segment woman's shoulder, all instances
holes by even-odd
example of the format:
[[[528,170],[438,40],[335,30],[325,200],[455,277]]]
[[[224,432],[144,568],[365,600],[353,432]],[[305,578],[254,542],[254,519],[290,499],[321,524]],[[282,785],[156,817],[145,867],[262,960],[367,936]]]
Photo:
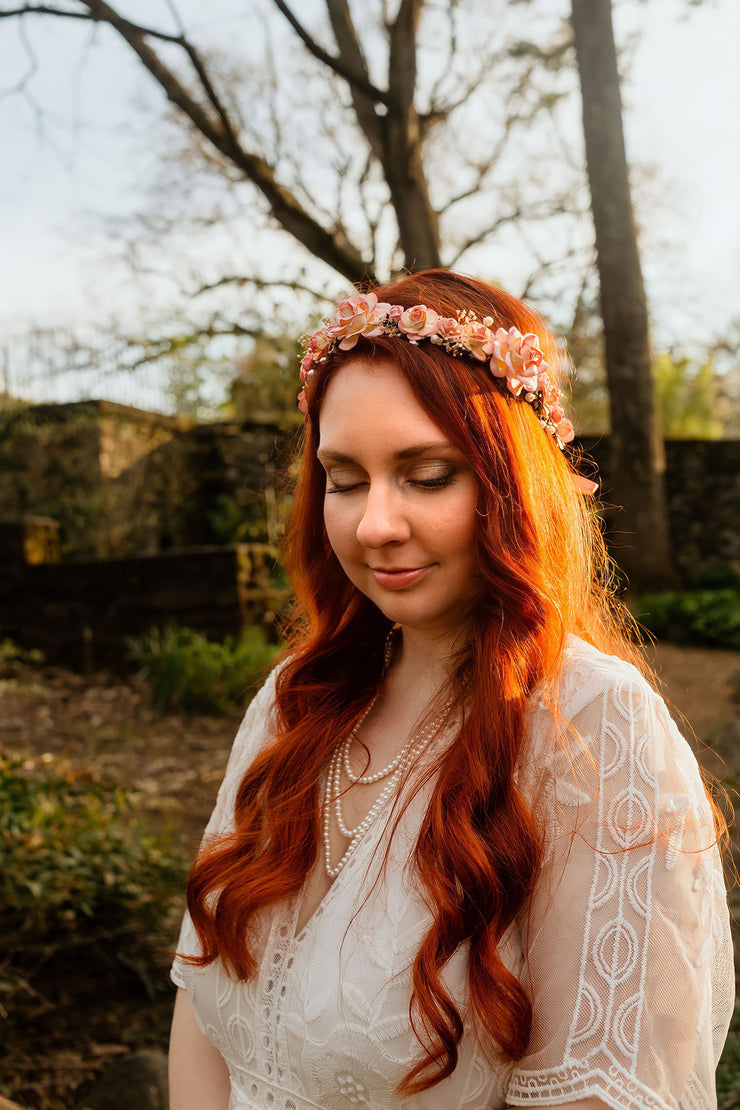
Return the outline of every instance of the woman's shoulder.
[[[269,731],[274,728],[276,708],[276,684],[277,676],[283,664],[279,663],[270,670],[259,689],[249,703],[241,722],[235,738],[235,746],[253,734],[262,731]]]
[[[706,816],[706,797],[695,755],[673,719],[663,699],[634,665],[616,656],[608,655],[572,636],[567,645],[558,689],[549,697],[543,694],[534,700],[529,720],[529,740],[523,762],[523,773],[535,795],[549,789],[559,800],[595,796],[636,799],[649,793],[658,806],[674,807],[691,803],[702,809],[702,821]]]
[[[276,680],[281,663],[270,671],[261,687],[250,702],[240,724],[233,742],[213,813],[205,831],[206,837],[223,832],[231,823],[238,788],[245,773],[262,748],[266,746],[277,733]]]
[[[648,698],[658,696],[647,680],[633,664],[618,656],[607,654],[577,636],[569,635],[566,642],[555,698],[558,714],[571,720],[594,700],[606,696],[619,696],[620,692]]]
[[[557,681],[543,685],[531,701],[528,714],[528,740],[523,753],[523,766],[541,783],[550,771],[560,775],[564,766],[572,767],[575,762],[599,762],[608,747],[618,762],[639,736],[651,734],[664,745],[684,751],[686,745],[660,696],[636,667],[621,657],[607,654],[578,637],[569,635]]]

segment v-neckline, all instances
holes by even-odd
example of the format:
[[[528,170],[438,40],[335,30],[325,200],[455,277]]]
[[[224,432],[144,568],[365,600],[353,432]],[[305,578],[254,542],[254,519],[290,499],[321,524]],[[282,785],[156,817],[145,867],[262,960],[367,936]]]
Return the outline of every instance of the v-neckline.
[[[285,907],[286,919],[291,937],[290,947],[299,947],[305,939],[308,932],[313,931],[313,927],[322,917],[346,882],[346,874],[355,873],[359,862],[368,850],[368,846],[375,843],[385,831],[388,825],[388,806],[384,806],[376,821],[368,830],[349,859],[318,903],[298,932],[297,927],[306,887],[306,880],[300,890]]]
[[[387,829],[400,795],[396,794],[388,800],[378,815],[377,819],[369,828],[352,855],[298,932],[297,927],[306,886],[305,879],[299,892],[283,904],[280,924],[287,927],[290,938],[289,948],[294,949],[299,947],[333,902],[337,892],[347,880],[343,877],[348,872],[354,872],[359,861],[368,850],[368,846],[380,840]],[[449,728],[435,738],[423,754],[428,758],[430,750],[438,750],[440,735],[445,736],[449,732]],[[408,783],[404,782],[401,787],[402,794],[407,789]]]

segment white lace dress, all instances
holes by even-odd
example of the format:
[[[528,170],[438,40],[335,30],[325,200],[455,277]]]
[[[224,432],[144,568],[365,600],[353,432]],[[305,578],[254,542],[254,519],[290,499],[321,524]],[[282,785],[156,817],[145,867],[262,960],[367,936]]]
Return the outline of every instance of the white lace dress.
[[[394,1089],[420,1053],[408,1020],[411,964],[430,919],[406,865],[425,803],[422,794],[413,801],[393,838],[383,879],[373,885],[389,826],[382,819],[372,828],[301,933],[295,935],[298,899],[266,912],[260,925],[260,972],[248,984],[231,980],[219,963],[197,970],[176,958],[171,976],[190,994],[199,1025],[227,1062],[232,1086],[230,1110],[472,1110],[534,1104],[552,1105],[594,1096],[618,1110],[706,1110],[715,1106],[714,1071],[732,1011],[734,988],[728,911],[710,815],[694,757],[660,700],[632,666],[572,639],[566,654],[559,708],[581,739],[557,740],[553,716],[541,701],[534,700],[529,720],[530,748],[521,778],[548,827],[545,861],[530,908],[502,942],[503,960],[529,987],[535,1008],[532,1035],[526,1056],[513,1067],[488,1060],[468,1021],[453,1075],[422,1095],[400,1101]],[[271,677],[253,701],[238,732],[207,836],[228,827],[240,778],[258,748],[271,736],[274,681]],[[466,947],[462,945],[445,970],[445,980],[465,1012]],[[178,946],[180,953],[196,953],[197,942],[186,914]]]

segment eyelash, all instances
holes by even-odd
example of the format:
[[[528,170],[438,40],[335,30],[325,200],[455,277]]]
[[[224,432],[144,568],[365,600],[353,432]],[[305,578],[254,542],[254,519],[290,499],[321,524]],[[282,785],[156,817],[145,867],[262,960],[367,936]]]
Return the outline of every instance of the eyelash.
[[[456,473],[453,471],[448,474],[435,478],[424,480],[411,480],[410,484],[416,488],[424,490],[437,490],[445,488],[451,485],[455,479]],[[357,483],[352,485],[343,487],[336,486],[326,490],[326,494],[335,493],[349,493],[354,491],[361,487],[364,483]]]

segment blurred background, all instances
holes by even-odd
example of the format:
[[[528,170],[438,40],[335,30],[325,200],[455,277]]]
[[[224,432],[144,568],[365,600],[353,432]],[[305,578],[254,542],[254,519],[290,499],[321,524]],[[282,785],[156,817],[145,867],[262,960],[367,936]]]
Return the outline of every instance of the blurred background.
[[[7,911],[0,933],[0,1094],[28,1108],[122,1106],[120,1090],[131,1089],[136,1110],[166,1105],[161,1069],[172,1002],[166,956],[176,937],[185,870],[210,811],[239,716],[276,649],[291,596],[279,562],[279,545],[290,504],[300,341],[343,296],[401,271],[442,265],[490,279],[536,306],[557,333],[570,366],[569,406],[588,473],[598,470],[604,525],[630,607],[654,641],[647,649],[673,709],[734,808],[740,763],[740,203],[740,8],[735,0],[254,0],[61,0],[54,6],[0,2],[0,218],[0,886]],[[719,1106],[740,1106],[740,1033],[732,1032],[719,1073]]]

